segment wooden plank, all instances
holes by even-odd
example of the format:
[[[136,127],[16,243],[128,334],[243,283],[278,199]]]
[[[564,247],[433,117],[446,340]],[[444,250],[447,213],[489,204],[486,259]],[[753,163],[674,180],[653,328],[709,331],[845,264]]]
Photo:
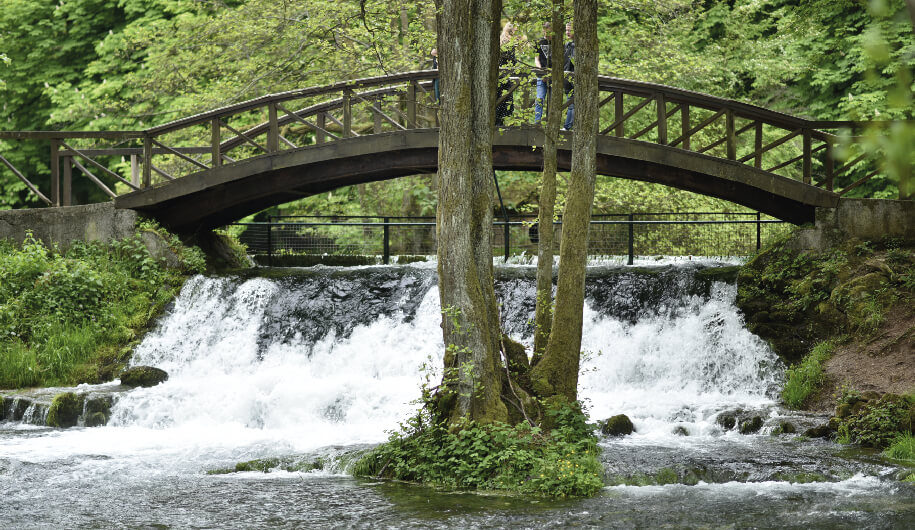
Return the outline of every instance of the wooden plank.
[[[689,132],[690,128],[690,108],[688,104],[681,104],[681,135],[682,149],[687,150],[691,150],[691,136]]]
[[[213,119],[211,122],[211,154],[212,164],[214,168],[222,167],[221,144],[221,128],[219,119]]]
[[[342,126],[343,130],[343,137],[348,138],[353,136],[352,131],[352,104],[351,91],[346,88],[343,92],[343,122]]]
[[[139,187],[141,185],[140,168],[140,164],[138,155],[134,154],[130,154],[131,168],[131,180],[135,186]]]
[[[407,114],[407,128],[417,128],[416,94],[416,88],[415,81],[411,81],[407,86],[406,104]]]
[[[205,170],[210,169],[208,166],[200,162],[195,159],[165,145],[158,141],[154,139],[153,143],[170,154],[174,155]]]
[[[0,155],[0,161],[10,169],[29,189],[33,193],[40,198],[43,202],[49,206],[53,205],[52,201],[42,193],[14,166],[7,159]]]
[[[316,144],[322,144],[325,142],[326,124],[326,114],[323,112],[318,112],[316,120]]]
[[[733,110],[727,108],[726,115],[726,155],[729,160],[736,160],[736,155],[737,151],[736,140],[737,136],[735,130],[735,118]]]
[[[811,134],[809,129],[803,129],[803,167],[802,165],[803,180],[804,184],[810,184],[812,175],[812,163],[811,140]]]
[[[623,117],[624,113],[624,94],[622,90],[616,90],[614,93],[614,122],[619,124],[618,125],[615,131],[615,136],[620,137],[625,137],[625,126]]]
[[[665,97],[663,93],[659,92],[656,96],[658,138],[657,143],[664,145],[667,145],[667,110]]]
[[[698,132],[702,129],[722,116],[725,112],[724,110],[720,110],[694,127],[693,127],[672,142],[671,141],[671,145],[675,145],[681,142],[684,137],[688,137]]]
[[[858,187],[863,184],[869,180],[874,176],[880,172],[879,168],[866,175],[852,184],[848,186],[842,190],[838,192],[838,196],[843,196],[852,190]]]
[[[753,159],[754,157],[754,166],[758,169],[762,169],[762,158],[763,150],[762,152],[763,132],[763,123],[759,121],[755,121],[754,148]]]
[[[738,161],[743,163],[756,156],[760,156],[766,152],[779,146],[801,134],[802,130],[796,130],[787,134],[781,138],[770,143],[755,152],[740,158]]]
[[[833,191],[834,187],[834,149],[831,141],[827,140],[825,146],[826,146],[825,161],[825,186],[828,191]]]
[[[51,179],[50,183],[51,187],[51,201],[55,207],[61,205],[60,197],[59,148],[59,140],[52,140],[50,144],[50,149]]]
[[[77,167],[82,172],[104,192],[112,198],[116,198],[117,194],[115,193],[86,168],[77,160],[73,158],[73,165]]]
[[[286,113],[297,121],[302,123],[316,131],[316,143],[324,143],[326,135],[339,140],[340,137],[330,132],[325,129],[325,113],[321,112],[317,114],[318,123],[313,123],[298,115],[298,113],[294,113],[290,111],[285,107],[278,103],[276,107]]]
[[[151,186],[152,150],[153,146],[151,137],[148,136],[144,138],[143,169],[143,179],[142,188],[147,188]]]
[[[245,140],[245,142],[267,153],[270,151],[255,141],[245,134],[232,127],[224,121],[220,120],[221,126],[224,127]]]
[[[276,103],[270,103],[268,106],[268,118],[269,128],[267,138],[267,150],[270,152],[279,152],[279,127],[277,117],[277,108]]]
[[[62,158],[63,164],[63,179],[62,202],[63,206],[72,206],[72,176],[73,158],[69,156]]]
[[[120,140],[144,137],[144,131],[0,131],[0,139],[13,140],[52,140],[75,139],[99,139]]]
[[[152,168],[153,171],[170,181],[174,181],[178,179],[175,177],[157,167],[153,165]]]
[[[87,155],[63,142],[60,144],[65,147],[88,162],[89,163],[114,178],[125,184],[129,187],[135,190],[140,190],[134,184],[120,176],[120,175],[110,170]]]
[[[613,124],[608,127],[599,133],[602,135],[604,135],[611,130],[615,128],[619,125],[623,123],[630,117],[653,101],[653,99],[649,97],[650,98],[646,98],[632,109],[624,114],[624,115]]]

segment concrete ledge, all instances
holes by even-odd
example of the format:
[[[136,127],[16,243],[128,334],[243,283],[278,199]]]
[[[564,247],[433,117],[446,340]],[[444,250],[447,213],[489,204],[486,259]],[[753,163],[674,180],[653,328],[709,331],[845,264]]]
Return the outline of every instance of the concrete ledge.
[[[27,231],[31,231],[34,237],[49,246],[56,244],[63,250],[68,249],[73,240],[106,242],[130,237],[134,234],[137,217],[137,211],[122,209],[115,209],[113,202],[97,204],[63,207],[0,211],[0,239],[11,239],[19,244],[25,239]]]
[[[820,251],[848,239],[854,239],[878,241],[888,237],[899,238],[908,243],[915,243],[915,201],[910,201],[875,199],[856,199],[842,198],[836,208],[816,208],[816,225],[812,228],[797,230],[793,245],[799,250],[807,250]]]

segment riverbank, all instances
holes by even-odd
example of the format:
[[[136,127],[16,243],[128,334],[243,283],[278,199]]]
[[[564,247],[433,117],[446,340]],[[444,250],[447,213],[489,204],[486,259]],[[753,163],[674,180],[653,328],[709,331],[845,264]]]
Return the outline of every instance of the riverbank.
[[[870,241],[850,239],[817,251],[798,250],[797,236],[789,236],[761,253],[745,265],[739,273],[737,303],[745,317],[748,329],[765,340],[788,365],[793,365],[783,398],[790,407],[814,411],[832,412],[843,392],[902,395],[915,391],[915,279],[915,245],[900,238],[885,238]]]
[[[68,241],[65,248],[47,244],[27,234],[21,243],[0,239],[0,390],[102,383],[115,379],[126,365],[134,347],[166,305],[174,299],[189,275],[207,270],[207,257],[199,248],[183,244],[179,239],[152,222],[140,221],[131,236],[111,241]]]

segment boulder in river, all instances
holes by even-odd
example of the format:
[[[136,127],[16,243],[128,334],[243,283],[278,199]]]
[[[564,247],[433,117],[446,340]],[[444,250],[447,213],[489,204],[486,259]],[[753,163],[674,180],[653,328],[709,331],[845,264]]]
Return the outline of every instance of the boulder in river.
[[[134,387],[150,387],[162,383],[168,379],[168,375],[165,371],[158,368],[147,366],[139,366],[126,369],[120,376],[120,380],[122,385]]]
[[[66,392],[55,395],[48,410],[46,421],[47,426],[64,428],[76,426],[83,407],[83,397],[72,392]]]
[[[634,431],[634,427],[630,419],[625,414],[620,414],[609,418],[603,424],[601,430],[602,434],[609,436],[623,436],[632,434]]]
[[[754,416],[751,418],[747,419],[740,422],[739,430],[740,434],[746,435],[756,433],[761,429],[763,425],[763,419],[759,416]]]

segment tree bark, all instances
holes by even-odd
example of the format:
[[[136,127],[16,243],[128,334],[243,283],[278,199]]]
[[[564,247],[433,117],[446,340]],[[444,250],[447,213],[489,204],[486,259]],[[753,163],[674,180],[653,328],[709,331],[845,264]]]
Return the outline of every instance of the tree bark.
[[[557,145],[561,116],[561,109],[563,96],[562,85],[564,58],[562,9],[564,0],[553,0],[551,22],[553,33],[551,44],[551,67],[549,77],[552,81],[547,108],[547,120],[543,129],[544,133],[543,159],[544,163],[539,201],[538,232],[538,257],[536,291],[535,333],[532,365],[537,364],[546,348],[552,328],[553,314],[552,302],[553,254],[554,235],[553,222],[556,197]]]
[[[439,146],[439,185],[437,219],[439,289],[443,316],[442,326],[446,352],[439,413],[453,424],[464,417],[484,424],[508,419],[507,409],[501,399],[502,378],[500,346],[501,333],[493,284],[492,245],[492,148],[494,88],[497,79],[499,16],[501,12],[501,0],[439,0],[438,43],[442,92],[441,124]]]
[[[564,213],[556,302],[552,331],[545,353],[531,374],[533,388],[540,397],[559,396],[571,401],[576,401],[582,333],[585,271],[587,259],[588,231],[593,201],[596,167],[597,108],[598,88],[597,82],[598,50],[596,24],[596,0],[574,0],[574,17],[576,49],[574,90],[575,110],[575,122],[573,131],[572,163],[567,201]]]

